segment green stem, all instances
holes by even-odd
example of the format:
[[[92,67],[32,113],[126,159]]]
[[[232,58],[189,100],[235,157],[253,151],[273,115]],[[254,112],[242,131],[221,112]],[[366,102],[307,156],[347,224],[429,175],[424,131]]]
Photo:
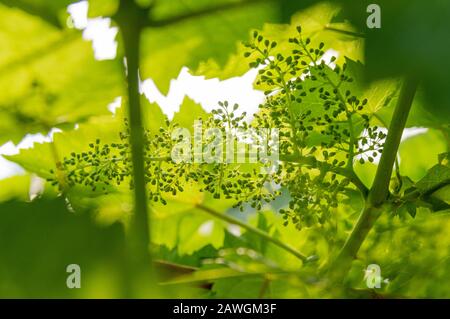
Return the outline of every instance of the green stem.
[[[415,79],[408,78],[402,88],[399,99],[390,124],[388,133],[376,174],[373,185],[371,189],[364,209],[356,224],[330,271],[332,271],[332,279],[342,280],[349,269],[352,261],[356,256],[362,244],[378,218],[382,212],[382,205],[386,202],[389,192],[389,184],[401,138],[416,90],[418,84]]]
[[[54,140],[52,140],[49,144],[53,159],[54,159],[56,170],[56,175],[59,186],[62,194],[65,195],[67,191],[66,177],[64,171],[64,169],[60,160],[59,153]]]
[[[151,260],[148,247],[150,241],[146,186],[145,182],[144,153],[144,134],[141,111],[139,85],[140,36],[142,29],[141,23],[143,14],[143,9],[139,8],[133,1],[125,0],[121,0],[119,10],[115,17],[121,31],[124,44],[126,63],[127,67],[128,101],[129,102],[128,113],[130,125],[130,141],[132,156],[134,196],[135,212],[131,227],[132,252],[137,263],[141,265],[151,265]]]
[[[201,204],[196,204],[196,207],[201,210],[217,218],[225,221],[231,224],[236,225],[246,230],[259,236],[281,248],[290,253],[299,259],[304,263],[308,261],[308,257],[299,252],[290,246],[277,239],[272,237],[265,232],[259,229],[245,223],[229,215],[223,214],[216,211],[215,210]]]
[[[404,84],[401,90],[398,102],[391,121],[386,141],[383,147],[382,155],[378,167],[374,181],[374,183],[369,195],[369,202],[372,206],[377,207],[379,206],[387,199],[389,191],[389,185],[393,169],[401,139],[412,104],[418,83],[417,80],[408,78]]]
[[[398,194],[402,188],[403,184],[403,181],[400,170],[399,156],[397,154],[395,161],[395,172],[398,183],[398,185],[395,190],[395,193]]]
[[[330,26],[326,25],[324,29],[330,31],[334,32],[339,33],[357,38],[361,38],[364,39],[366,38],[365,34],[342,29],[337,28]]]

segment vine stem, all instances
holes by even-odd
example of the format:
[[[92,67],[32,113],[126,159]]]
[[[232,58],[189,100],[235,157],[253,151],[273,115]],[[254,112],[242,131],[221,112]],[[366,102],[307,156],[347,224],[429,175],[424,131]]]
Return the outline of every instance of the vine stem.
[[[125,53],[126,62],[128,103],[129,103],[128,112],[130,127],[130,142],[132,154],[133,179],[134,193],[134,216],[131,224],[130,237],[130,258],[132,258],[132,267],[140,272],[144,272],[151,273],[151,256],[149,250],[150,237],[149,230],[150,226],[148,214],[146,185],[145,178],[144,143],[144,134],[141,111],[139,86],[140,46],[140,38],[143,27],[142,20],[147,11],[137,6],[134,1],[125,0],[121,0],[119,9],[114,18],[121,30]]]
[[[352,262],[369,232],[383,211],[383,205],[386,204],[389,193],[389,185],[400,142],[412,104],[416,90],[419,82],[414,78],[407,78],[401,90],[399,99],[393,114],[379,164],[377,170],[373,185],[368,195],[364,209],[351,233],[335,261],[329,270],[331,273],[331,279],[342,281],[350,268]]]
[[[231,224],[236,225],[246,230],[259,236],[281,248],[290,253],[299,259],[304,263],[308,262],[308,257],[290,246],[277,239],[272,237],[268,234],[260,229],[256,228],[228,215],[220,213],[211,208],[208,207],[201,204],[196,204],[195,207],[217,218],[225,221]]]

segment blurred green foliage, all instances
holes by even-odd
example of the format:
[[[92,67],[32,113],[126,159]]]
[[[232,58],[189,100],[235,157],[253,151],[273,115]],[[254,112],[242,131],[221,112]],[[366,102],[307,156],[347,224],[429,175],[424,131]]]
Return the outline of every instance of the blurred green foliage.
[[[151,204],[152,250],[166,289],[158,295],[221,298],[299,298],[388,296],[440,298],[450,296],[450,235],[448,153],[450,146],[449,41],[450,3],[442,1],[377,1],[381,7],[382,29],[366,28],[368,1],[213,1],[157,1],[143,22],[149,25],[142,37],[142,79],[151,77],[163,93],[167,93],[171,81],[185,65],[195,74],[224,79],[241,75],[248,70],[248,61],[242,56],[246,49],[240,42],[249,39],[251,29],[258,28],[264,36],[277,41],[279,53],[289,55],[289,47],[284,45],[300,24],[314,45],[324,42],[339,53],[337,65],[347,61],[359,83],[358,95],[367,98],[371,124],[388,127],[397,100],[402,76],[411,75],[422,80],[406,127],[427,127],[427,132],[403,140],[399,150],[399,174],[404,177],[400,192],[402,197],[418,191],[420,202],[414,201],[414,213],[408,208],[409,202],[402,202],[384,214],[366,240],[346,279],[349,289],[330,290],[318,270],[335,257],[345,241],[364,205],[360,194],[353,189],[333,212],[329,223],[299,230],[292,225],[283,226],[284,221],[277,211],[288,205],[290,194],[283,188],[281,196],[258,212],[249,206],[243,214],[232,208],[232,201],[214,199],[193,185],[177,196],[169,197],[167,205]],[[24,1],[0,0],[0,145],[10,140],[17,144],[28,133],[48,133],[51,128],[62,128],[64,132],[55,134],[53,142],[40,144],[7,158],[23,166],[27,174],[0,181],[0,297],[114,298],[127,296],[127,275],[125,237],[132,211],[132,194],[127,185],[103,185],[95,192],[83,185],[59,189],[37,178],[50,178],[64,157],[90,150],[88,144],[98,139],[106,143],[116,143],[123,128],[123,108],[113,117],[105,107],[124,92],[122,56],[110,61],[95,61],[91,45],[82,39],[81,32],[68,28],[66,8],[71,1]],[[246,223],[318,260],[305,265],[291,254],[256,234],[212,216],[198,208],[199,203]],[[186,98],[173,121],[188,128],[196,118],[208,116],[199,106]],[[149,104],[143,97],[145,127],[155,133],[165,124],[165,117],[157,104]],[[363,271],[372,263],[380,264],[383,278],[390,279],[380,290],[367,290]],[[119,1],[91,0],[89,4],[90,16],[115,16]],[[367,188],[372,185],[377,164],[355,162],[354,169]],[[82,271],[82,289],[68,289],[66,266],[79,263]],[[30,187],[37,181],[44,184],[42,189]],[[437,184],[446,186],[435,190]]]
[[[12,200],[0,204],[0,232],[1,236],[0,251],[0,297],[39,298],[79,298],[84,297],[117,298],[123,296],[124,252],[124,235],[123,228],[117,224],[106,227],[99,226],[94,222],[93,217],[88,212],[74,213],[69,211],[63,199],[41,199],[29,203]],[[66,271],[67,265],[76,264],[81,267],[82,285],[81,289],[69,289],[66,284],[66,280],[69,275]]]

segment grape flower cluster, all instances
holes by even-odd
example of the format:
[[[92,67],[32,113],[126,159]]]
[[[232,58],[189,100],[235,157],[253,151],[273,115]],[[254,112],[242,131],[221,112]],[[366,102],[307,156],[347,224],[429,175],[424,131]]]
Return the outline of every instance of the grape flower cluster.
[[[277,129],[279,133],[279,161],[276,172],[264,173],[260,168],[276,164],[262,162],[243,164],[230,161],[221,161],[210,163],[191,161],[173,162],[172,150],[184,138],[173,134],[180,127],[176,122],[167,121],[155,135],[146,129],[144,133],[145,177],[149,200],[166,204],[169,197],[183,191],[190,182],[200,186],[201,191],[211,193],[215,199],[223,198],[232,200],[236,207],[243,209],[246,203],[258,210],[278,196],[284,188],[289,192],[290,201],[287,207],[280,210],[286,224],[291,222],[299,228],[325,223],[333,210],[349,188],[365,191],[364,186],[353,171],[354,161],[371,161],[382,152],[384,133],[370,125],[370,114],[366,109],[368,101],[352,93],[355,81],[346,63],[331,68],[330,63],[336,62],[334,56],[328,64],[322,59],[325,52],[323,43],[313,46],[310,39],[302,36],[302,29],[297,27],[298,35],[288,41],[293,50],[286,56],[275,41],[270,41],[255,30],[251,41],[245,44],[246,50],[244,56],[251,60],[250,67],[259,69],[259,73],[255,83],[258,88],[263,88],[266,98],[251,122],[247,122],[245,112],[238,116],[239,106],[220,101],[218,108],[202,120],[201,134],[212,128],[217,129],[225,135],[233,135],[233,143],[240,141],[239,132],[253,128]],[[73,153],[61,162],[61,169],[64,173],[64,183],[70,186],[81,184],[106,193],[111,186],[118,186],[126,182],[133,189],[131,174],[131,150],[128,142],[130,129],[125,119],[125,128],[120,134],[120,142],[107,144],[97,140],[89,145],[89,150],[79,153]],[[211,140],[204,138],[198,150],[202,152],[211,145]],[[60,182],[54,172],[56,177],[51,180],[56,184]],[[250,138],[249,145],[255,141]]]

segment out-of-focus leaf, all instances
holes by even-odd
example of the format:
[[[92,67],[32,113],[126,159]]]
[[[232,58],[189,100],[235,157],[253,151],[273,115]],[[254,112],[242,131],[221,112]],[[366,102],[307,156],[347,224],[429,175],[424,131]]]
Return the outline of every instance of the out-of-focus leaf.
[[[152,206],[152,239],[155,244],[167,246],[169,249],[177,247],[179,255],[190,254],[210,244],[216,248],[222,247],[224,239],[224,233],[226,224],[222,221],[209,215],[202,210],[196,207],[197,204],[213,207],[218,212],[225,213],[233,204],[226,200],[214,200],[211,195],[199,191],[197,185],[186,185],[184,191],[174,196],[168,195],[164,197],[168,204],[154,203]]]
[[[371,79],[376,79],[394,76],[416,76],[420,79],[426,93],[426,109],[435,116],[450,119],[450,109],[448,105],[450,101],[450,94],[448,89],[450,62],[448,58],[450,54],[450,45],[447,40],[450,27],[450,2],[435,0],[427,2],[419,0],[399,0],[395,1],[381,0],[377,2],[381,10],[381,28],[368,29],[366,22],[368,17],[367,6],[373,2],[369,0],[359,1],[349,1],[337,0],[343,7],[342,13],[360,30],[366,35],[365,58],[368,69],[368,74]]]
[[[450,268],[449,256],[450,250],[450,238],[448,231],[450,220],[450,214],[434,214],[425,209],[418,208],[415,219],[400,220],[386,214],[379,219],[374,231],[370,233],[358,255],[358,262],[361,263],[362,269],[367,269],[368,265],[374,263],[379,265],[381,269],[381,277],[389,279],[389,284],[382,283],[382,288],[378,292],[400,297],[405,296],[420,298],[438,298],[449,294]],[[358,275],[362,287],[367,288],[364,278],[364,272],[360,271]]]
[[[355,1],[336,0],[332,2],[343,9],[335,20],[349,20],[356,29],[356,33],[362,34],[365,40],[364,48],[364,59],[368,68],[366,74],[370,81],[384,78],[410,76],[414,76],[420,79],[424,92],[424,109],[429,116],[449,121],[450,117],[450,108],[447,107],[450,102],[450,91],[447,86],[450,81],[449,68],[450,44],[445,40],[450,26],[450,3],[438,0],[427,2],[419,0],[382,0],[375,3],[381,8],[381,28],[370,29],[367,25],[367,18],[371,15],[367,11],[369,4],[374,4],[371,0]],[[320,0],[294,1],[290,8],[302,9],[323,2]]]
[[[244,277],[249,276],[253,276],[256,274],[249,274],[241,272],[228,268],[216,268],[214,269],[209,269],[196,271],[191,274],[177,277],[174,279],[166,282],[163,284],[174,284],[189,283],[206,282],[225,278]]]
[[[400,144],[399,152],[400,156],[400,170],[401,174],[409,177],[415,181],[421,179],[436,162],[437,155],[446,151],[446,144],[442,133],[436,130],[429,129],[427,132],[412,137],[407,139]]]
[[[193,101],[187,97],[185,97],[179,111],[175,113],[172,121],[177,124],[182,128],[186,128],[192,131],[194,122],[195,121],[200,119],[204,120],[210,115],[198,104]]]
[[[63,13],[68,5],[77,0],[54,0],[50,1],[44,0],[1,0],[0,4],[10,7],[17,8],[25,12],[30,15],[35,16],[43,20],[51,25],[51,26],[59,28],[63,27],[65,15]]]
[[[2,202],[13,199],[17,200],[21,200],[25,201],[29,199],[30,175],[23,175],[19,176],[16,176],[1,180],[0,181],[0,202]]]
[[[166,127],[166,121],[167,117],[162,111],[160,107],[155,103],[149,103],[147,99],[142,95],[141,98],[142,112],[143,122],[144,128],[148,130],[152,135],[158,135],[160,127]],[[124,107],[121,112],[125,111]]]
[[[412,199],[406,202],[404,206],[407,208],[409,213],[411,209],[411,205],[424,206],[435,212],[450,209],[450,195],[449,191],[450,187],[450,168],[446,159],[447,159],[448,153],[439,154],[439,163],[430,168],[424,177],[407,190],[405,194],[406,197],[412,197]]]
[[[62,199],[40,200],[31,203],[17,202],[11,201],[0,204],[0,297],[16,297],[21,298],[118,297],[123,296],[122,278],[123,272],[123,230],[118,224],[107,228],[101,227],[94,224],[89,214],[80,212],[76,214],[69,211]],[[81,289],[69,289],[65,283],[70,273],[66,272],[67,265],[76,264],[81,267]]]
[[[107,16],[111,16],[117,11],[119,4],[119,0],[89,0],[89,8],[88,15],[91,17]]]
[[[421,88],[415,95],[410,113],[407,120],[406,127],[422,127],[433,128],[443,130],[448,130],[449,118],[438,114],[434,114],[428,110],[424,91]],[[388,98],[391,102],[376,110],[376,116],[375,123],[380,126],[389,126],[393,112],[397,103],[398,99],[399,87],[394,94]],[[378,86],[380,81],[376,81],[372,84],[385,92],[382,87]]]
[[[213,286],[214,298],[296,298],[310,298],[311,296],[304,281],[298,276],[293,275],[289,276],[285,275],[270,275],[264,276],[258,276],[239,278],[229,278],[216,280]]]
[[[119,133],[123,125],[123,119],[119,117],[103,116],[104,117],[92,118],[89,123],[81,124],[77,130],[55,133],[53,139],[53,143],[35,143],[33,148],[21,150],[19,154],[10,156],[4,156],[10,160],[20,165],[26,170],[37,174],[43,178],[49,178],[53,177],[51,170],[56,171],[56,162],[63,160],[64,157],[68,156],[73,152],[81,152],[89,150],[89,143],[95,142],[95,139],[99,139],[103,143],[111,143],[119,141]]]
[[[276,21],[279,17],[278,5],[271,1],[234,1],[243,5],[237,5],[232,9],[223,10],[182,20],[174,24],[160,27],[146,29],[143,34],[142,71],[144,78],[151,77],[163,94],[168,92],[170,80],[177,77],[182,67],[187,66],[192,70],[196,70],[200,62],[212,59],[222,66],[228,61],[230,53],[234,50],[238,41],[246,39],[250,28],[261,27],[263,23],[270,21]],[[152,18],[158,21],[178,15],[184,15],[204,9],[223,5],[232,1],[222,0],[208,1],[210,0],[194,1],[177,0],[160,2],[156,5],[152,13]]]
[[[52,127],[67,127],[71,124],[81,122],[93,115],[107,114],[107,105],[122,93],[121,64],[117,61],[95,61],[90,43],[83,40],[79,32],[71,30],[60,30],[53,28],[36,17],[14,8],[8,8],[0,5],[0,45],[2,49],[0,56],[0,84],[2,91],[0,98],[0,114],[2,118],[0,125],[0,144],[10,140],[18,143],[26,133],[48,132]]]
[[[444,202],[448,205],[450,205],[450,185],[449,185],[442,187],[432,194],[432,197],[436,198],[443,202]],[[449,208],[450,208],[450,207],[446,207]]]
[[[152,78],[164,94],[168,92],[171,79],[176,78],[182,67],[186,66],[195,72],[198,68],[201,74],[207,69],[201,64],[206,61],[217,69],[221,69],[228,62],[234,65],[231,69],[237,69],[226,73],[227,78],[245,72],[230,54],[235,50],[237,44],[248,37],[249,29],[262,27],[263,23],[271,22],[276,23],[289,21],[290,15],[296,11],[297,7],[290,6],[288,0],[279,1],[275,0],[174,0],[172,1],[157,1],[150,7],[148,21],[142,21],[149,26],[144,31],[142,39],[142,78]],[[113,15],[117,7],[117,0],[95,0],[90,15]],[[208,76],[216,76],[220,74],[206,72]]]
[[[450,183],[450,167],[439,164],[437,164],[430,169],[429,169],[426,175],[419,181],[414,185],[422,192],[428,192],[434,189],[440,185],[442,185],[446,183]]]

